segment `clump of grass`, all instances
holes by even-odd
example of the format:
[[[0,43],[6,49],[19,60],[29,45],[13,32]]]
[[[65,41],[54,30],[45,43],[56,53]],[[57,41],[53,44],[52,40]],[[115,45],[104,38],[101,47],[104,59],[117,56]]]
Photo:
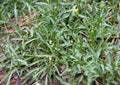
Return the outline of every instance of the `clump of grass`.
[[[7,36],[7,39],[5,47],[6,49],[3,57],[2,58],[0,66],[3,67],[5,66],[7,69],[9,78],[7,84],[9,85],[10,78],[13,73],[17,73],[18,75],[22,76],[23,80],[25,81],[32,76],[33,80],[40,83],[43,78],[45,85],[48,85],[48,81],[54,82],[57,78],[60,82],[65,85],[76,85],[80,83],[84,85],[93,85],[93,84],[97,85],[101,84],[103,85],[118,84],[120,81],[120,66],[119,59],[120,61],[119,54],[120,56],[119,47],[119,36],[120,30],[115,29],[119,22],[116,17],[119,17],[118,12],[118,6],[117,8],[118,3],[113,0],[109,1],[92,1],[88,0],[80,1],[65,1],[67,0],[57,2],[47,1],[39,2],[35,0],[31,1],[32,0],[23,1],[25,0],[19,1],[17,0],[13,3],[8,3],[12,1],[5,0],[7,2],[2,2],[1,7],[2,12],[0,13],[2,17],[1,18],[0,23],[2,27],[6,27],[8,22],[16,27],[15,31]],[[14,17],[17,23],[19,18],[24,17],[27,13],[29,17],[32,13],[36,13],[35,17],[28,21],[29,23],[19,27],[16,23],[12,23],[10,20]],[[6,10],[9,8],[10,6],[10,10]],[[24,7],[21,9],[22,5]],[[2,18],[5,17],[5,19]]]

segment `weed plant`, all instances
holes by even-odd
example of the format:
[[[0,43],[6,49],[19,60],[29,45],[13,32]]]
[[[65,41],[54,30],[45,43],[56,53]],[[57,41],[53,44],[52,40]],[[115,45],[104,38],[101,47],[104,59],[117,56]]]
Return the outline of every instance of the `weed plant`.
[[[34,81],[41,83],[42,80],[44,80],[45,85],[48,85],[48,83],[58,80],[64,85],[80,85],[78,84],[87,85],[118,85],[120,82],[120,45],[119,38],[120,32],[119,28],[120,20],[120,4],[119,0],[61,0],[0,0],[0,26],[2,30],[9,30],[15,28],[15,30],[11,33],[5,33],[6,37],[0,37],[0,39],[6,39],[6,45],[2,47],[5,48],[3,57],[1,57],[0,62],[0,68],[5,67],[7,68],[7,74],[3,80],[7,78],[7,85],[8,85],[11,77],[13,73],[17,73],[21,77],[24,82],[32,76]],[[25,20],[23,26],[18,25],[20,19],[26,16],[30,17],[33,13],[37,15],[32,18]],[[15,22],[12,21],[13,18],[15,18]],[[12,28],[8,27],[12,25]]]

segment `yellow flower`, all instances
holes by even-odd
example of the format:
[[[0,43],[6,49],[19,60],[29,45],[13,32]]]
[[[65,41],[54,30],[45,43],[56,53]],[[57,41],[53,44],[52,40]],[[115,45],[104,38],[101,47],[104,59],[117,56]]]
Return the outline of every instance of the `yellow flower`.
[[[80,9],[76,8],[74,10],[75,15],[76,14],[78,14],[78,10]]]
[[[54,43],[50,46],[53,48],[54,47]]]
[[[49,57],[49,61],[53,61],[53,58],[51,57]]]
[[[29,23],[30,25],[30,19],[26,19],[28,20],[25,20],[24,24],[28,25]]]
[[[49,2],[49,0],[46,1]]]

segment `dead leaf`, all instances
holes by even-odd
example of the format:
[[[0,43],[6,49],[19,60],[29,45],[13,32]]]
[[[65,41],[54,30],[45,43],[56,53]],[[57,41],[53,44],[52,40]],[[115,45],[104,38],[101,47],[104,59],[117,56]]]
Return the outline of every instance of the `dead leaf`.
[[[6,74],[6,68],[4,66],[0,71],[0,80],[2,80],[2,79]]]
[[[36,13],[32,13],[30,16],[26,15],[23,17],[18,18],[18,22],[16,22],[16,19],[14,18],[13,17],[12,22],[19,24],[17,25],[20,27],[24,26],[26,23],[27,22],[29,21],[29,23],[31,19],[33,19],[36,15]],[[30,25],[31,25],[31,23],[27,24]]]
[[[16,73],[14,73],[11,78],[10,85],[22,85],[21,80],[18,74]]]
[[[6,73],[6,67],[4,67],[0,69],[0,81],[5,77]],[[1,85],[6,82],[5,81],[5,80],[1,83],[0,84]]]

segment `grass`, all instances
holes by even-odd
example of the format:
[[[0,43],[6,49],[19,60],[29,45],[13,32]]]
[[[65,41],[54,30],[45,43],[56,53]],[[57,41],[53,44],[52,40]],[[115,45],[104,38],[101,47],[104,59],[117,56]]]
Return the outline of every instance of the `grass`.
[[[0,38],[1,39],[6,39],[6,45],[2,47],[5,48],[3,57],[1,57],[0,62],[0,67],[7,67],[7,75],[4,77],[7,77],[7,85],[9,85],[10,77],[11,79],[12,74],[16,73],[21,77],[24,82],[32,76],[34,81],[41,83],[42,79],[46,85],[51,81],[52,82],[59,80],[62,84],[67,85],[77,85],[81,83],[83,85],[118,85],[120,82],[120,50],[119,46],[120,46],[119,38],[120,30],[117,28],[120,23],[120,16],[119,14],[120,10],[120,6],[119,0],[108,0],[104,1],[94,0],[80,0],[82,1],[76,0],[72,1],[62,0],[57,1],[47,0],[14,0],[16,1],[9,0],[0,1],[0,24],[1,30],[5,30],[5,36]],[[20,23],[20,19],[24,19],[25,17],[29,17],[21,22]],[[16,29],[10,33],[9,34],[10,29]],[[16,19],[13,23],[12,19]],[[35,14],[35,16],[32,15]]]

